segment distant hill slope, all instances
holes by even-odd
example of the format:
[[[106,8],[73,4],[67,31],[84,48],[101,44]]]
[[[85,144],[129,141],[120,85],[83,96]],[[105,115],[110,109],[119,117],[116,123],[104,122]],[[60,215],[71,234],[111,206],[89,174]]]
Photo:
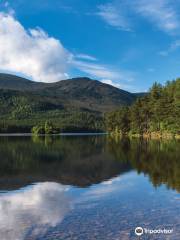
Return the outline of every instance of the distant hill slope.
[[[20,91],[36,90],[38,88],[44,87],[44,85],[43,83],[39,83],[28,80],[24,78],[9,74],[1,73],[0,74],[0,89],[21,90]]]
[[[8,74],[0,74],[0,91],[4,90],[8,90],[8,95],[14,95],[16,90],[16,95],[20,96],[22,94],[23,96],[28,98],[34,96],[34,100],[43,102],[43,98],[46,103],[49,102],[54,105],[60,106],[66,108],[75,108],[83,110],[92,111],[101,113],[113,110],[125,105],[129,105],[135,101],[136,95],[123,90],[119,89],[107,84],[102,83],[98,81],[87,78],[76,78],[67,80],[63,80],[55,83],[45,83],[35,82],[19,77]]]

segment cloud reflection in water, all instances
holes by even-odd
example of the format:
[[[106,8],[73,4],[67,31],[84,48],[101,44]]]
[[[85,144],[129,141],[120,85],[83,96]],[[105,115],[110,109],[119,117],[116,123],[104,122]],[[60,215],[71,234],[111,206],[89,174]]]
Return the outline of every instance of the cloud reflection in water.
[[[71,205],[70,200],[67,196],[65,192],[68,191],[68,187],[60,184],[54,183],[47,182],[43,183],[40,183],[19,191],[15,191],[6,194],[0,195],[0,236],[1,240],[22,240],[29,236],[38,236],[43,235],[47,231],[49,227],[53,227],[62,221],[67,212],[71,209]]]

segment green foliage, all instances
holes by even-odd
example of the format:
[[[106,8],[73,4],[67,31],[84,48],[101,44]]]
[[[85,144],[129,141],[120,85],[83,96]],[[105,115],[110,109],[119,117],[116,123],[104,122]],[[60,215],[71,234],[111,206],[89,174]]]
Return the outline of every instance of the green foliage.
[[[127,133],[131,133],[140,134],[154,132],[159,132],[161,133],[166,132],[174,134],[180,134],[180,78],[175,81],[169,82],[164,87],[159,84],[155,83],[150,90],[149,94],[141,98],[137,99],[135,103],[131,106],[127,108],[122,108],[118,111],[112,112],[106,115],[106,124],[108,131],[112,132]]]
[[[108,131],[115,131],[117,133],[123,134],[127,133],[130,129],[129,111],[128,107],[123,107],[118,111],[117,111],[106,114],[106,124]]]
[[[33,136],[34,135],[40,135],[45,133],[44,128],[45,127],[39,126],[34,126],[32,129]]]
[[[44,130],[45,134],[53,134],[54,131],[52,122],[48,121],[45,122]]]
[[[25,97],[18,97],[14,96],[13,98],[12,96],[12,103],[14,107],[14,109],[12,111],[12,118],[17,119],[21,119],[26,118],[30,116],[32,112],[32,110],[31,106],[28,101]]]
[[[57,133],[56,132],[56,130],[53,125],[51,121],[46,121],[44,125],[43,126],[41,125],[34,126],[31,131],[33,134],[34,135],[49,134]]]
[[[72,108],[67,105],[65,109],[61,104],[53,102],[46,98],[37,96],[31,96],[27,93],[20,93],[15,91],[5,90],[0,90],[0,132],[3,133],[13,133],[20,132],[24,133],[31,132],[31,129],[35,126],[42,126],[45,128],[44,133],[49,134],[64,131],[103,131],[104,127],[103,118],[101,113],[90,111],[86,109]]]

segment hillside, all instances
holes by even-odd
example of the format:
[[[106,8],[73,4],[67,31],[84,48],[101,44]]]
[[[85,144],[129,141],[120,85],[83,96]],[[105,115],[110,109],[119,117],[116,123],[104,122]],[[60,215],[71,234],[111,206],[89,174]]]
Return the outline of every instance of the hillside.
[[[24,78],[9,74],[1,73],[0,74],[0,89],[8,89],[15,90],[26,91],[30,91],[42,88],[46,85],[42,83],[33,82]]]
[[[132,104],[136,100],[136,95],[101,82],[87,78],[76,78],[67,80],[63,80],[55,83],[45,83],[35,82],[19,77],[7,74],[0,74],[0,106],[1,124],[1,128],[6,129],[5,125],[12,126],[11,130],[17,125],[25,132],[26,126],[28,131],[32,126],[43,122],[50,119],[57,125],[62,127],[67,126],[71,129],[78,128],[89,128],[92,123],[96,125],[96,128],[102,128],[102,117],[104,113],[119,109],[119,107]],[[100,123],[100,126],[96,123]]]
[[[87,78],[77,78],[66,80],[61,81],[54,83],[41,83],[35,82],[22,78],[7,74],[0,74],[0,89],[13,90],[24,92],[30,92],[38,96],[49,98],[50,101],[54,101],[62,104],[67,105],[72,107],[83,108],[94,111],[103,112],[112,111],[110,110],[116,109],[120,106],[125,105],[129,105],[135,100],[136,96],[133,94],[114,87],[110,85],[102,83],[98,81]]]

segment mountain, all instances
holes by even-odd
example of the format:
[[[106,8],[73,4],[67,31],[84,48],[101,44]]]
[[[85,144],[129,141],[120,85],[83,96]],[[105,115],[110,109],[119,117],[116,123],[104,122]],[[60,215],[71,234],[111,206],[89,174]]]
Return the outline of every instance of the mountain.
[[[52,120],[58,129],[69,129],[72,131],[86,129],[104,129],[103,114],[120,108],[121,106],[130,105],[136,100],[137,95],[94,80],[84,77],[64,80],[54,83],[48,83],[34,82],[24,78],[15,76],[8,74],[0,74],[0,114],[1,118],[0,123],[0,132],[12,132],[16,131],[21,132],[28,131],[35,125],[42,125],[47,120]]]
[[[7,90],[11,90],[18,91],[23,92],[27,92],[28,97],[29,92],[35,96],[40,96],[44,98],[49,98],[49,102],[54,102],[68,106],[82,108],[92,111],[105,112],[113,110],[119,108],[120,106],[127,105],[131,104],[136,98],[135,94],[130,93],[126,91],[119,89],[107,84],[102,83],[96,80],[92,80],[88,78],[75,78],[67,80],[63,80],[55,83],[45,83],[35,82],[19,77],[7,74],[0,74],[0,89]]]

